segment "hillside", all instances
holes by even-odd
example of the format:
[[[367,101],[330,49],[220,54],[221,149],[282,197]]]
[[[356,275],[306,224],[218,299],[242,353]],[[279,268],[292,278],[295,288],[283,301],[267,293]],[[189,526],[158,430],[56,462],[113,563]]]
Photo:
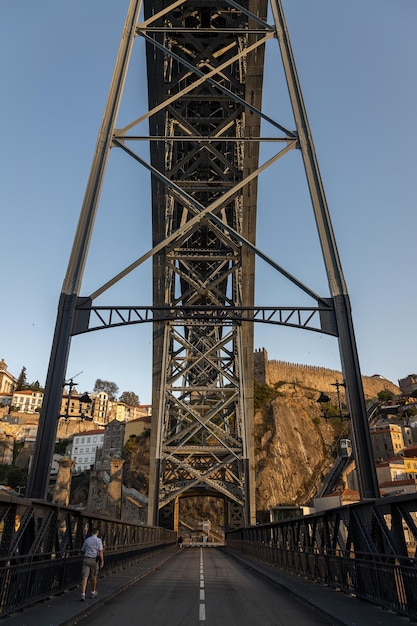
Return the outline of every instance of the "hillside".
[[[269,361],[265,349],[255,353],[255,369],[258,388],[264,396],[269,389],[270,399],[257,410],[255,418],[257,506],[259,521],[264,521],[268,516],[269,508],[277,504],[304,504],[314,496],[334,460],[339,438],[349,436],[349,424],[348,420],[332,419],[326,420],[321,417],[321,410],[317,400],[322,391],[329,396],[334,407],[338,405],[335,381],[344,382],[341,372],[318,367],[311,367],[275,361]],[[363,377],[364,394],[368,402],[376,398],[379,392],[386,389],[396,394],[401,393],[397,386],[382,377]],[[344,401],[343,388],[341,388],[341,400]]]

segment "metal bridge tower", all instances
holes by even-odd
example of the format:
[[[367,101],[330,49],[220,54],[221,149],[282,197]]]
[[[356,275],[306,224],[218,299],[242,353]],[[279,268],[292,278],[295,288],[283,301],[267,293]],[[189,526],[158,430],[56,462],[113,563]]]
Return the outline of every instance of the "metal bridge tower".
[[[49,468],[44,461],[51,457],[71,336],[96,329],[151,321],[153,325],[153,391],[149,523],[156,524],[172,518],[175,504],[185,495],[196,494],[222,497],[227,505],[227,525],[234,527],[255,522],[253,426],[253,322],[260,321],[315,330],[338,337],[352,426],[362,499],[378,496],[359,367],[348,298],[280,0],[144,0],[142,18],[140,0],[131,0],[74,244],[61,296],[37,444],[28,490],[30,497],[45,497]],[[295,148],[301,152],[328,279],[330,296],[320,297],[255,247],[258,176]],[[110,149],[118,148],[151,173],[153,248],[88,297],[80,297],[80,285]],[[315,303],[307,307],[254,307],[254,268],[257,255],[300,289]],[[294,117],[293,130],[261,111],[264,57],[267,41],[280,53]],[[123,128],[117,128],[117,116],[134,41],[145,39],[148,86],[148,109]],[[144,262],[153,258],[153,306],[96,306],[95,299]],[[277,149],[266,162],[259,164],[260,146],[264,140]],[[139,142],[149,142],[149,161],[136,148]],[[265,122],[273,134],[261,137]]]

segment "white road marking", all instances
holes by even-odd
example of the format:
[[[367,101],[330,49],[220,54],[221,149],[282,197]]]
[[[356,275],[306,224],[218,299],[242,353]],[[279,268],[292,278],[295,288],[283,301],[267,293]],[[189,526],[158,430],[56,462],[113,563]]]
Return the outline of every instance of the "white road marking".
[[[203,603],[199,605],[199,620],[201,621],[205,621],[206,619],[205,608],[205,604]]]
[[[205,600],[204,581],[204,576],[203,555],[203,551],[200,547],[200,593],[199,616],[199,621],[202,622],[206,620]]]

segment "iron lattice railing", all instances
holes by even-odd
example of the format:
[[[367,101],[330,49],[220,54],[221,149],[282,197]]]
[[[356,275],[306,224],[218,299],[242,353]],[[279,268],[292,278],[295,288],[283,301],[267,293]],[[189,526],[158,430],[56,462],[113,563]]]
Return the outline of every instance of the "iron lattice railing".
[[[126,523],[115,519],[89,515],[71,508],[61,507],[51,504],[0,495],[0,618],[73,588],[80,584],[82,557],[81,548],[84,540],[95,526],[99,527],[105,550],[105,573],[112,573],[142,560],[148,554],[162,550],[176,542],[176,533],[165,529]]]
[[[271,565],[341,590],[412,619],[417,619],[417,562],[416,557],[417,535],[417,496],[413,495],[392,497],[374,501],[367,501],[330,510],[322,513],[228,532],[226,536],[227,549],[257,558]]]

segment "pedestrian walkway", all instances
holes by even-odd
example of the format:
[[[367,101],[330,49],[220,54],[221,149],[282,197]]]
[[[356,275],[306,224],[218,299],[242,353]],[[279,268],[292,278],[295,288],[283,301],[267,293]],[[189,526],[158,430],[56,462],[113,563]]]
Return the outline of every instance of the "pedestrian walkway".
[[[232,552],[227,552],[244,565],[256,571],[292,593],[305,603],[313,607],[319,612],[331,619],[335,626],[403,626],[410,624],[410,620],[360,599],[296,575],[288,573],[267,564],[255,558]]]
[[[75,626],[101,606],[158,568],[163,567],[168,560],[182,552],[178,547],[174,546],[144,559],[137,564],[99,579],[97,588],[98,594],[95,599],[91,599],[89,589],[85,602],[80,602],[81,585],[72,590],[2,619],[2,626]],[[251,568],[289,591],[302,601],[329,618],[335,626],[404,626],[410,623],[409,620],[364,601],[310,581],[301,577],[289,574],[266,564],[256,559],[227,551],[228,554],[240,561],[243,566]]]
[[[94,612],[104,601],[108,601],[158,568],[179,552],[179,548],[175,546],[144,558],[143,560],[136,564],[98,579],[97,589],[98,593],[97,597],[93,599],[90,598],[91,593],[88,587],[85,601],[81,602],[81,571],[80,574],[80,585],[76,588],[65,593],[51,598],[19,612],[6,617],[1,620],[2,626],[75,626],[86,616]]]

